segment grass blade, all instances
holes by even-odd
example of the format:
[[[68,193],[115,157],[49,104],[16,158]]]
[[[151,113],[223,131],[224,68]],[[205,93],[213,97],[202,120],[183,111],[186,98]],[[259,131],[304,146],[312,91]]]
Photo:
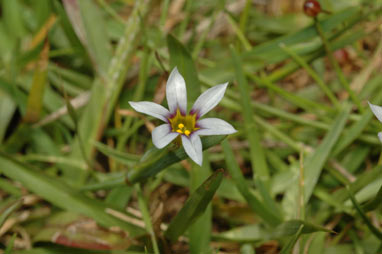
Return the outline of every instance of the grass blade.
[[[18,234],[14,233],[11,238],[8,245],[5,250],[4,253],[5,254],[9,254],[13,253],[14,242],[16,238],[17,235]]]
[[[35,169],[19,162],[13,159],[6,154],[0,153],[0,162],[2,173],[12,179],[20,182],[29,190],[35,193],[55,205],[63,209],[85,215],[93,219],[105,227],[117,226],[129,232],[133,237],[143,233],[142,229],[112,216],[105,212],[105,204],[97,200],[89,198],[72,187],[50,176],[43,174]]]
[[[210,242],[212,227],[212,207],[210,203],[206,208],[204,213],[189,227],[188,234],[189,236],[190,254],[210,253]],[[203,163],[201,167],[194,163],[191,171],[190,172],[190,189],[192,193],[209,177],[211,173],[210,164],[207,151],[203,153]]]
[[[288,242],[282,249],[280,252],[280,254],[286,254],[291,253],[294,246],[298,240],[301,234],[304,227],[305,226],[301,225],[300,226],[298,230],[294,236]]]
[[[20,38],[26,34],[26,29],[24,25],[24,20],[22,17],[23,10],[19,0],[15,0],[17,1],[2,1],[2,9],[3,17],[2,19],[4,22],[8,31],[15,37],[19,37]]]
[[[338,100],[333,93],[319,76],[308,64],[306,61],[292,50],[287,47],[283,44],[279,46],[289,55],[293,58],[296,63],[297,63],[309,73],[309,74],[316,82],[332,103],[334,105],[338,108],[340,105],[338,101]]]
[[[0,89],[0,144],[2,143],[8,126],[11,121],[12,116],[16,110],[16,106],[14,102],[11,97],[2,91]]]
[[[287,46],[294,45],[299,43],[308,41],[318,37],[318,34],[313,24],[310,26],[299,31],[279,38],[267,43],[262,44],[254,48],[249,52],[248,57],[252,57],[266,59],[270,59],[278,62],[283,60],[289,56],[279,47],[280,43],[283,43]],[[327,33],[332,30],[341,25],[347,20],[358,15],[359,16],[357,8],[351,7],[353,8],[348,8],[342,11],[330,16],[324,20],[320,21],[320,24],[325,32]],[[295,53],[299,54],[302,52],[297,52]]]
[[[23,201],[24,200],[20,199],[13,202],[4,209],[1,209],[0,212],[0,228],[1,228],[8,217],[15,211],[22,206]]]
[[[326,232],[334,232],[324,227],[320,226],[301,220],[290,220],[281,224],[271,232],[271,239],[278,239],[283,237],[295,235],[300,229],[301,225],[303,228],[301,231],[302,234],[307,234],[321,231]]]
[[[356,210],[363,220],[369,229],[378,239],[382,240],[382,232],[379,231],[372,223],[367,217],[365,213],[360,206],[356,200],[353,194],[350,190],[349,186],[345,187],[347,188],[348,194]]]
[[[131,170],[127,174],[126,181],[129,183],[135,183],[144,181],[150,177],[154,176],[162,170],[175,163],[187,158],[188,157],[183,148],[181,148],[174,151],[162,149],[161,150],[155,149],[150,158],[143,162],[138,164]],[[209,136],[203,138],[202,141],[203,150],[209,149],[208,148],[220,143],[226,136]]]
[[[110,62],[105,80],[96,79],[93,85],[91,98],[79,123],[79,131],[83,140],[86,145],[85,149],[88,157],[92,156],[94,141],[98,140],[99,136],[110,117],[121,90],[130,63],[129,61],[135,50],[140,37],[142,20],[141,17],[144,17],[147,11],[149,4],[149,0],[144,1],[137,1],[132,12],[129,17],[128,21],[126,22],[124,36],[119,40],[115,55]],[[78,158],[81,154],[77,140],[74,141],[73,156]]]
[[[333,158],[341,152],[355,140],[361,135],[363,131],[367,126],[373,116],[373,114],[371,110],[367,110],[369,111],[364,112],[359,120],[352,125],[349,129],[345,131],[335,146],[333,150]],[[382,98],[382,94],[379,93],[373,101],[379,102]]]
[[[348,93],[353,102],[355,103],[357,107],[360,112],[363,112],[363,108],[358,97],[351,88],[338,63],[335,59],[332,52],[332,48],[330,43],[327,39],[321,26],[319,22],[318,22],[316,18],[314,23],[317,30],[321,38],[324,45],[325,50],[331,64],[334,68],[338,76],[340,82]]]
[[[111,48],[109,43],[109,39],[104,18],[101,11],[93,1],[89,0],[83,0],[77,1],[64,1],[67,13],[78,36],[84,46],[87,50],[95,69],[101,76],[105,76],[112,56]]]
[[[246,200],[250,208],[270,225],[276,226],[282,222],[282,220],[280,216],[274,213],[274,211],[269,209],[250,192],[249,187],[244,178],[238,165],[236,161],[232,150],[227,140],[225,140],[221,143],[225,157],[227,168],[234,181],[236,186],[240,192]]]
[[[139,156],[131,154],[125,153],[126,152],[121,152],[106,145],[102,143],[98,142],[96,142],[95,145],[96,148],[101,152],[107,156],[108,156],[114,159],[120,163],[127,166],[130,166],[135,162],[139,160]]]
[[[159,250],[155,234],[151,220],[150,214],[147,205],[147,203],[144,198],[143,195],[142,191],[139,185],[136,185],[136,189],[138,196],[138,204],[142,214],[143,219],[145,223],[146,230],[149,232],[153,246],[154,252],[155,254],[159,254],[160,253]]]
[[[213,240],[221,241],[240,242],[238,243],[245,242],[250,242],[254,243],[255,242],[264,241],[268,239],[268,236],[266,230],[262,228],[260,224],[251,224],[233,228],[227,231],[221,232],[213,235]]]
[[[363,206],[362,209],[367,212],[370,211],[374,210],[381,206],[382,204],[382,186],[381,186],[378,192],[375,197]]]
[[[252,49],[251,45],[243,33],[240,28],[237,24],[235,20],[233,19],[229,13],[227,13],[226,16],[228,21],[230,25],[234,31],[238,39],[241,43],[243,47],[246,51],[250,51]]]
[[[30,123],[38,121],[40,117],[42,111],[43,105],[43,96],[45,91],[47,67],[49,58],[49,44],[47,40],[44,42],[44,46],[40,54],[40,58],[39,58],[33,78],[33,82],[29,93],[27,105],[27,109],[26,114],[23,120]]]
[[[125,183],[134,184],[139,182],[143,182],[154,176],[171,165],[187,158],[188,157],[183,148],[180,148],[176,150],[168,149],[160,149],[152,148],[152,150],[147,152],[141,159],[142,161],[138,163],[126,173],[126,178],[121,177],[121,175],[118,175],[109,180],[99,183],[86,185],[81,188],[81,190],[89,190],[108,189],[125,184]],[[106,150],[103,144],[102,152],[118,160],[122,163],[126,163],[130,159],[130,155],[126,155],[125,154],[108,148]],[[202,138],[203,151],[220,143],[226,136],[210,136]],[[98,143],[97,147],[101,147]]]
[[[307,157],[304,165],[305,173],[305,193],[304,195],[306,203],[309,200],[317,182],[323,168],[334,146],[338,140],[348,118],[350,114],[351,106],[348,104],[344,106],[343,111],[340,111],[337,117],[334,121],[330,129],[322,142],[316,150],[316,151]]]
[[[299,230],[302,226],[301,234],[308,234],[316,232],[333,232],[321,226],[320,226],[301,220],[291,220],[284,222],[275,228],[264,229],[260,224],[254,224],[237,227],[227,231],[214,235],[214,240],[224,240],[238,242],[253,242],[275,240],[295,235]]]
[[[186,202],[182,208],[171,222],[168,228],[165,233],[165,237],[172,241],[174,241],[187,230],[188,227],[203,213],[210,202],[221,182],[223,178],[223,169],[217,171],[208,178],[203,184],[199,186]]]
[[[144,95],[146,87],[147,80],[149,76],[149,72],[151,67],[150,55],[150,51],[146,47],[143,52],[143,55],[141,60],[139,73],[138,78],[138,83],[134,92],[132,99],[132,101],[141,101]],[[116,146],[118,150],[124,150],[126,143],[128,139],[134,132],[134,128],[132,128],[135,120],[133,117],[128,116],[123,123],[121,130],[123,134],[119,138]]]
[[[233,59],[233,63],[235,67],[236,77],[238,82],[242,105],[242,109],[244,121],[245,132],[249,142],[250,148],[250,153],[251,163],[253,170],[253,178],[259,177],[262,181],[267,181],[269,177],[268,167],[265,158],[264,152],[261,146],[259,133],[257,125],[253,120],[254,113],[251,106],[250,101],[250,90],[248,84],[248,82],[245,77],[241,61],[235,49],[231,46],[231,54]]]

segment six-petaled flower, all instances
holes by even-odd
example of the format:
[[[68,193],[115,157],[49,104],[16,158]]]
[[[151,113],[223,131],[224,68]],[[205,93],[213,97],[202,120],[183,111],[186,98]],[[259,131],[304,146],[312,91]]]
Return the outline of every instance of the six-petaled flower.
[[[146,101],[136,102],[128,102],[136,111],[158,118],[166,123],[155,128],[152,133],[153,144],[159,149],[164,147],[177,138],[182,144],[187,155],[196,163],[202,165],[202,145],[200,136],[211,135],[229,135],[237,131],[227,122],[217,118],[211,118],[199,119],[203,116],[217,105],[223,97],[228,83],[217,85],[207,90],[198,97],[190,111],[187,111],[187,94],[185,81],[175,66],[170,75],[166,85],[166,94],[169,110],[158,104]]]

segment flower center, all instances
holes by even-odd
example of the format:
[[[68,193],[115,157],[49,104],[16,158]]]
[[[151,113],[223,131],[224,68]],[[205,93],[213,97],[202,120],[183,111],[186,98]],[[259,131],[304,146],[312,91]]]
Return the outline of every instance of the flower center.
[[[184,135],[188,136],[193,132],[199,129],[199,128],[195,126],[196,124],[196,114],[186,115],[185,116],[180,113],[179,109],[177,109],[176,115],[169,119],[172,129],[173,132],[177,132],[181,134],[186,134]]]

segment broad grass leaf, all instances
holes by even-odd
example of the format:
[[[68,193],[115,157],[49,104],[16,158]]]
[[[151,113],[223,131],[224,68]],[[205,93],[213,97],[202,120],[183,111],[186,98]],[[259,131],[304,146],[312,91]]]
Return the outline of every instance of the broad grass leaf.
[[[223,170],[218,170],[207,179],[203,184],[199,186],[186,202],[182,208],[171,222],[168,228],[165,233],[165,237],[172,241],[176,241],[180,235],[182,235],[193,222],[203,213],[213,197],[223,178]]]

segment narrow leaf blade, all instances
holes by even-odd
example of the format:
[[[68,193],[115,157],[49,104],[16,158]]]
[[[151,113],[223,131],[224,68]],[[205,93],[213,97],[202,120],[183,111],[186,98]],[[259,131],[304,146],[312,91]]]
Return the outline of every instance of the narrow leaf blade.
[[[106,211],[105,203],[92,199],[79,192],[71,186],[69,186],[57,179],[44,174],[29,166],[15,160],[3,153],[0,153],[0,162],[2,173],[11,179],[19,181],[29,190],[35,193],[55,205],[63,209],[79,213],[92,218],[102,225],[107,227],[116,226],[128,231],[133,236],[135,236],[143,233],[143,230],[135,226],[110,215]]]
[[[338,140],[348,118],[350,113],[351,107],[350,105],[346,105],[342,111],[340,111],[337,117],[334,121],[330,129],[322,142],[314,153],[306,159],[304,168],[306,173],[305,178],[305,202],[307,202],[311,196],[322,170],[324,165],[328,158],[334,146]]]
[[[176,216],[171,222],[168,228],[165,233],[165,236],[172,241],[175,241],[179,236],[183,234],[186,230],[204,211],[210,202],[212,198],[220,184],[223,178],[223,170],[218,170],[212,175],[199,187],[195,191],[186,202],[183,207]]]
[[[174,151],[168,150],[156,150],[150,158],[143,162],[136,165],[134,169],[130,170],[127,175],[126,181],[130,183],[134,183],[141,182],[155,175],[169,166],[184,159],[188,157],[183,148],[181,148]],[[202,143],[203,151],[211,147],[220,143],[226,136],[216,135],[218,136],[207,136],[202,139]]]

